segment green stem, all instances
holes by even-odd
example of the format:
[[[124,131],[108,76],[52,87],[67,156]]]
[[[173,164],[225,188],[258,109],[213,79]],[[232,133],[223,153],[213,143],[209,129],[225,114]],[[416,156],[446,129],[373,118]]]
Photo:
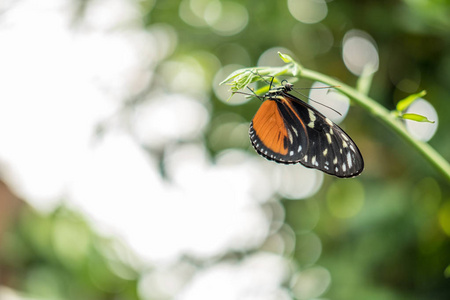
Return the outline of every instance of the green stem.
[[[403,124],[384,107],[372,99],[351,87],[330,77],[314,71],[303,68],[299,68],[298,73],[294,75],[322,82],[332,86],[338,86],[337,89],[351,98],[358,104],[393,129],[411,145],[415,148],[438,170],[450,181],[450,164],[433,148],[428,144],[417,140],[412,137],[405,128]]]

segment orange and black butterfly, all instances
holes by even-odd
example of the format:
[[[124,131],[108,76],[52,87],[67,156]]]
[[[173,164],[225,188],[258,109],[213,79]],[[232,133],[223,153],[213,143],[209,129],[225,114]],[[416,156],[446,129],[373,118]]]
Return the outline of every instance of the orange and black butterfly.
[[[362,156],[358,148],[351,138],[336,124],[308,104],[289,93],[293,90],[293,85],[284,80],[281,82],[281,86],[272,89],[273,77],[268,92],[260,98],[263,102],[253,119],[251,123],[249,132],[251,141],[257,152],[265,158],[279,163],[290,164],[300,163],[309,168],[313,168],[338,177],[353,177],[359,175],[363,170],[364,164]]]

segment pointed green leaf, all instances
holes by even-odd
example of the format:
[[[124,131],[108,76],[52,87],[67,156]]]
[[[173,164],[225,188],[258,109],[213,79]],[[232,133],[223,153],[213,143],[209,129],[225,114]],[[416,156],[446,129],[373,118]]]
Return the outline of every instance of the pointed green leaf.
[[[444,275],[446,278],[450,278],[450,265],[448,265],[444,271]]]
[[[269,90],[269,86],[267,85],[264,86],[255,91],[254,92],[258,95],[262,95],[268,92]]]
[[[414,101],[426,95],[426,91],[424,90],[420,92],[415,94],[410,95],[407,97],[399,101],[396,107],[397,111],[403,111],[409,107]]]
[[[239,69],[231,73],[226,79],[219,83],[221,84],[218,85],[221,85],[241,75],[249,71],[251,69],[245,68],[243,69]]]
[[[282,60],[286,63],[290,63],[294,61],[292,57],[287,54],[284,54],[280,52],[278,52],[278,54]]]
[[[435,121],[431,121],[426,117],[418,114],[412,113],[406,113],[402,115],[401,116],[402,119],[414,120],[412,121],[422,122],[435,123]]]

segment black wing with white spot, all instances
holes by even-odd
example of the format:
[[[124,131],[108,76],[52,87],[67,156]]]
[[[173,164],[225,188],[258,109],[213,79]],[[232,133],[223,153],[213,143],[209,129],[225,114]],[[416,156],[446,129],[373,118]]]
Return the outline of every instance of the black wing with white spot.
[[[364,163],[362,156],[358,148],[351,138],[337,125],[314,108],[308,104],[289,94],[285,93],[283,94],[289,105],[303,121],[306,125],[308,140],[308,148],[305,154],[299,161],[303,166],[318,169],[326,173],[340,177],[353,177],[358,175],[363,171]],[[279,101],[279,105],[285,106],[283,101]]]

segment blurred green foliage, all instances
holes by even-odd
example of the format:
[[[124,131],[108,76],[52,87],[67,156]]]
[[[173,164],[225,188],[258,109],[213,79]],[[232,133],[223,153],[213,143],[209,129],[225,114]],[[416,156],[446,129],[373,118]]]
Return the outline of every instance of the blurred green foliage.
[[[59,208],[50,215],[43,215],[26,206],[22,211],[17,223],[4,234],[0,251],[1,279],[2,283],[15,288],[25,293],[41,299],[139,299],[137,293],[137,286],[138,272],[118,255],[118,243],[101,237],[92,230],[82,216],[63,207]]]

